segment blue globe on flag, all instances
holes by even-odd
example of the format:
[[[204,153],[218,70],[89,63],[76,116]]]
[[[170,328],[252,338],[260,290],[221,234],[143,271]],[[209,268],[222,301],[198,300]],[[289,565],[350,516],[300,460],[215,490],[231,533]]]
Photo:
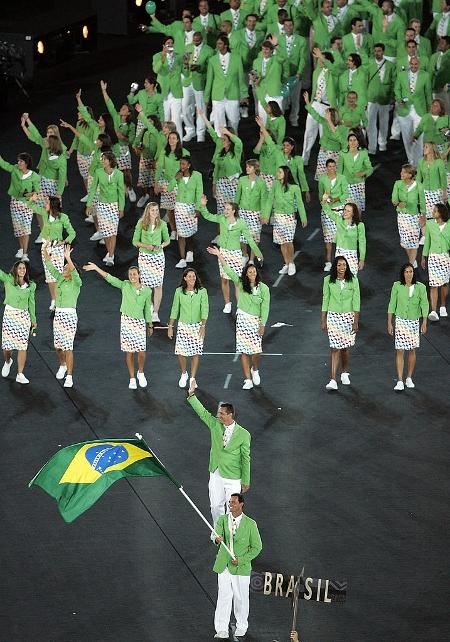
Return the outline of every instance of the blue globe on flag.
[[[148,14],[151,15],[155,14],[156,9],[156,5],[154,1],[153,0],[149,0],[145,5],[145,9]]]

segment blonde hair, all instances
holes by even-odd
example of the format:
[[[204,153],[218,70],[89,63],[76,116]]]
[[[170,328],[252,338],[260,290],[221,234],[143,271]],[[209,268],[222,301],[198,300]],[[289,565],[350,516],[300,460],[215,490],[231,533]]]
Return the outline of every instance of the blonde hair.
[[[160,226],[161,222],[158,203],[154,202],[149,202],[146,206],[143,214],[141,218],[141,223],[142,229],[147,230],[150,225],[150,209],[155,206],[158,210],[158,214],[155,218],[155,228]]]
[[[176,124],[172,121],[164,121],[162,124],[163,129],[164,127],[169,130],[169,133],[172,133],[177,131]]]
[[[401,169],[410,174],[413,179],[415,178],[417,172],[416,167],[410,164],[403,164]]]
[[[431,149],[433,155],[433,159],[435,160],[441,157],[436,146],[434,142],[430,141],[425,143],[424,144],[424,158],[426,158],[425,147],[425,145],[427,145],[432,148]]]

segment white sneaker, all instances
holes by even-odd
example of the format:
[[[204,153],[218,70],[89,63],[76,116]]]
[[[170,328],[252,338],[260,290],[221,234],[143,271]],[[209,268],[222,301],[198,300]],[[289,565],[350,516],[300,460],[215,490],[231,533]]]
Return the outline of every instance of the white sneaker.
[[[88,198],[88,194],[87,194],[82,198],[81,197],[80,202],[85,203],[87,202]]]
[[[148,194],[144,194],[137,202],[137,207],[140,208],[144,207],[149,200],[149,198],[150,198]]]
[[[172,231],[170,235],[170,239],[171,241],[173,240],[177,240],[177,233],[176,231]]]
[[[243,637],[245,636],[247,631],[243,629],[236,628],[234,635],[237,637]]]
[[[196,382],[195,378],[191,377],[189,381],[189,389],[197,389],[198,387],[197,383]]]
[[[24,253],[22,256],[22,261],[27,263],[29,262],[29,258],[28,255]]]
[[[5,360],[1,373],[2,377],[5,378],[9,376],[13,361],[13,360],[11,357],[10,359],[7,363]]]
[[[137,379],[140,387],[143,388],[147,387],[147,380],[144,373],[138,371],[137,374]]]
[[[133,188],[130,188],[128,191],[128,195],[129,201],[133,203],[136,202],[137,198],[136,194]]]
[[[260,378],[259,371],[257,370],[253,370],[253,368],[251,368],[251,377],[254,384],[255,385],[259,386],[261,381]]]
[[[67,371],[67,366],[65,365],[60,365],[56,374],[56,379],[60,380],[64,379],[65,376]]]
[[[20,383],[21,384],[28,384],[29,382],[29,381],[25,376],[23,373],[18,373],[16,376],[16,382]]]
[[[44,241],[41,236],[41,235],[40,233],[34,242],[36,244],[42,244]]]
[[[94,241],[98,241],[103,238],[102,232],[96,231],[90,238],[89,240]]]
[[[23,257],[23,250],[24,249],[20,248],[19,249],[15,255],[15,258],[20,259]]]
[[[152,322],[160,322],[160,319],[158,313],[154,312],[152,312]]]
[[[232,306],[231,302],[227,302],[229,303],[226,303],[223,309],[223,313],[228,314],[232,313],[231,312]]]
[[[330,272],[332,265],[332,263],[328,261],[327,261],[324,266],[324,272]]]
[[[133,389],[133,390],[137,389],[137,383],[135,378],[131,378],[129,381],[129,389]]]
[[[194,261],[193,254],[193,252],[192,251],[188,251],[186,254],[186,263],[190,263]]]
[[[278,273],[281,274],[286,274],[288,271],[288,265],[284,265],[279,271]]]
[[[327,385],[326,384],[326,389],[329,390],[336,390],[338,389],[338,385],[336,381],[337,380],[331,379]]]
[[[439,321],[439,316],[436,311],[433,311],[429,313],[428,318],[431,321]]]
[[[425,237],[423,236],[422,235],[419,241],[419,245],[423,246],[425,242]]]
[[[341,383],[344,385],[350,385],[351,381],[350,383],[349,373],[343,372],[341,374]]]
[[[111,256],[107,254],[104,260],[106,266],[110,266],[108,267],[114,266],[114,256],[115,255]]]
[[[448,317],[448,315],[447,310],[445,306],[441,306],[439,312],[439,316],[442,317]]]
[[[94,223],[94,219],[91,213],[90,215],[86,216],[84,220],[86,224],[87,223]]]
[[[245,379],[243,384],[242,389],[246,390],[251,389],[254,387],[253,381],[250,379]]]
[[[178,384],[180,388],[185,388],[187,384],[189,376],[189,375],[187,371],[183,373],[182,373],[180,378]]]
[[[381,152],[385,152],[387,149],[387,147],[385,146],[379,145],[379,151]]]
[[[407,377],[405,381],[405,384],[407,388],[415,388],[415,385],[411,377]]]
[[[182,140],[184,141],[182,142],[188,142],[195,138],[195,132],[188,132],[190,133],[186,133]]]
[[[55,306],[56,304],[55,300],[51,300],[51,302],[49,308],[50,311],[54,311],[55,310]]]
[[[64,382],[63,387],[68,388],[72,388],[73,386],[73,379],[72,375],[67,375]]]
[[[226,632],[217,632],[214,637],[214,639],[229,639],[229,634]]]
[[[394,387],[394,391],[403,391],[405,386],[404,385],[403,381],[399,380]]]
[[[201,136],[197,136],[197,142],[200,143],[201,143],[205,142],[205,136],[199,135]]]
[[[180,261],[174,266],[177,268],[185,268],[187,267],[187,263],[185,259],[180,259]]]
[[[102,245],[105,246],[106,244],[104,238],[103,238],[101,239],[100,239],[98,243],[100,244],[98,245]]]
[[[288,268],[288,275],[291,276],[295,275],[296,273],[296,267],[294,263],[289,263]]]

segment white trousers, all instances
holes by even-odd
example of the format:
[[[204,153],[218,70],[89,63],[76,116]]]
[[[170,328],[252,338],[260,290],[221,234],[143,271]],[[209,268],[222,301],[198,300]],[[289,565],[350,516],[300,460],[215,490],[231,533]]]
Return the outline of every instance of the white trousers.
[[[184,122],[186,131],[186,134],[193,134],[196,130],[197,137],[204,140],[206,127],[203,118],[196,116],[196,108],[206,114],[206,111],[204,97],[204,92],[193,88],[192,84],[183,87],[182,112]],[[196,129],[194,124],[196,118]]]
[[[172,121],[175,123],[177,131],[181,140],[183,136],[182,121],[182,98],[174,98],[171,92],[164,98],[163,102],[164,116],[166,121]]]
[[[222,477],[217,469],[214,473],[210,473],[209,486],[209,493],[211,512],[213,525],[215,525],[219,516],[228,512],[228,503],[232,494],[241,492],[241,480],[228,479]]]
[[[318,134],[322,135],[322,128],[316,120],[308,113],[306,121],[302,156],[306,166],[309,162],[310,153]],[[312,103],[312,107],[323,117],[328,106],[315,100]]]
[[[283,111],[287,110],[290,105],[291,109],[289,118],[290,124],[296,126],[298,121],[300,99],[302,86],[302,80],[297,80],[286,98],[283,98]]]
[[[377,149],[377,141],[381,151],[382,150],[386,150],[389,121],[390,104],[383,105],[369,101],[367,110],[368,118],[368,125],[367,132],[369,153],[375,154]]]
[[[218,594],[214,622],[216,632],[228,632],[232,608],[236,619],[237,628],[246,633],[248,626],[249,604],[249,594],[250,576],[231,575],[227,568],[223,572],[218,574]]]
[[[282,109],[283,97],[281,96],[270,96],[266,94],[265,99],[266,103],[270,102],[271,101],[275,101],[280,107],[280,109]],[[268,114],[267,113],[260,102],[258,100],[258,104],[257,106],[258,110],[258,114],[261,118],[263,120],[263,124],[266,124]]]
[[[414,106],[410,106],[410,113],[406,116],[398,116],[405,151],[408,159],[408,163],[412,164],[416,166],[423,155],[423,135],[421,135],[417,141],[413,143],[412,141],[414,132],[416,128],[419,124],[421,119],[417,114]]]
[[[232,100],[224,99],[219,101],[212,101],[213,111],[213,117],[215,130],[218,135],[221,135],[220,128],[226,126],[228,120],[228,125],[232,127],[237,135],[240,117],[239,104],[239,100]]]

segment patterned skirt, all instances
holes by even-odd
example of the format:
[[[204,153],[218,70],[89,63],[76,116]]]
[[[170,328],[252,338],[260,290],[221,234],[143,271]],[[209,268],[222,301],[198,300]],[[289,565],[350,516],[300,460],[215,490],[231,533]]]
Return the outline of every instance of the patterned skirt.
[[[336,235],[337,227],[336,223],[331,219],[322,211],[321,214],[321,222],[324,241],[326,243],[334,243],[336,239]],[[338,213],[342,213],[343,209],[341,207],[339,210],[337,209],[332,210]]]
[[[282,214],[274,212],[273,241],[276,244],[293,243],[297,223],[295,214]]]
[[[104,203],[98,202],[97,207],[97,215],[98,229],[104,238],[112,237],[117,235],[119,220],[119,208],[118,203]]]
[[[262,338],[259,334],[260,321],[258,317],[249,314],[239,309],[238,308],[236,318],[236,352],[248,355],[262,353]]]
[[[43,197],[56,196],[57,192],[57,188],[58,184],[56,180],[47,178],[48,177],[41,176],[40,187],[41,185],[40,196]]]
[[[141,155],[139,162],[139,166],[138,185],[146,189],[153,187],[155,183],[155,161],[151,159],[143,158]]]
[[[327,312],[327,328],[330,348],[335,349],[344,349],[352,347],[355,343],[356,335],[352,330],[352,326],[354,319],[354,312],[349,312],[345,313]]]
[[[396,317],[395,320],[395,350],[412,350],[419,347],[420,343],[419,320],[409,320]]]
[[[272,175],[267,173],[261,173],[260,176],[264,181],[269,192],[272,188],[275,180],[275,176]]]
[[[126,170],[131,170],[131,156],[130,151],[128,145],[120,145],[120,153],[117,159],[117,163],[118,167],[121,171]]]
[[[77,163],[79,172],[84,181],[88,180],[89,174],[89,169],[91,162],[91,155],[89,154],[87,155],[77,152]]]
[[[174,210],[176,201],[176,189],[170,192],[166,191],[160,193],[160,208],[168,210]],[[159,184],[167,189],[169,182],[165,179],[160,179]]]
[[[97,191],[94,197],[92,204],[92,211],[93,215],[97,216],[98,204],[98,191]],[[89,174],[88,173],[87,182],[87,186],[88,192],[93,182],[93,177]]]
[[[348,201],[356,204],[361,213],[365,211],[365,182],[360,183],[348,184],[349,197]]]
[[[450,279],[450,258],[448,253],[436,254],[438,253],[430,253],[428,259],[429,287],[439,287],[448,284]]]
[[[326,161],[331,158],[337,163],[339,158],[339,152],[333,151],[325,150],[321,147],[320,147],[317,159],[317,164],[315,176],[315,180],[318,180],[320,176],[326,173]]]
[[[146,127],[143,122],[139,119],[138,119],[136,123],[136,136],[146,129]]]
[[[358,270],[358,256],[356,250],[347,249],[336,247],[335,257],[342,256],[347,259],[348,264],[353,275],[353,276],[357,276]]]
[[[189,357],[203,354],[203,346],[204,340],[199,335],[201,324],[200,322],[188,324],[178,321],[175,349],[175,354],[187,357]]]
[[[29,236],[31,233],[31,227],[33,215],[33,211],[22,201],[12,197],[10,204],[10,209],[14,235],[16,237]]]
[[[256,211],[249,210],[243,209],[239,209],[239,215],[244,221],[247,225],[255,242],[260,243],[262,225],[261,220],[261,216],[260,212]],[[247,240],[241,235],[240,239],[241,243],[247,243]]]
[[[416,249],[419,247],[420,227],[418,214],[409,214],[401,212],[397,212],[397,218],[398,228],[400,239],[400,246],[406,249]]]
[[[441,190],[424,190],[425,201],[426,207],[426,218],[431,219],[433,218],[432,214],[433,208],[435,204],[443,202]]]
[[[197,233],[198,229],[198,219],[195,215],[195,205],[186,203],[176,202],[175,207],[175,220],[177,233],[179,237],[188,238]]]
[[[54,267],[62,274],[64,265],[64,245],[52,245],[50,249],[48,250],[50,255],[50,260]],[[44,268],[45,272],[45,279],[46,283],[56,283],[56,279],[51,275],[46,266],[43,254],[44,248],[44,244],[41,247],[41,255]]]
[[[227,202],[234,202],[235,200],[237,188],[238,178],[230,177],[223,177],[218,179],[216,186],[216,192],[217,214],[223,214],[226,201]]]
[[[220,248],[220,252],[225,259],[226,264],[236,273],[236,275],[240,278],[242,274],[243,264],[243,256],[241,250],[229,250],[224,248]],[[223,270],[222,266],[220,262],[218,262],[219,268],[220,277],[226,280],[230,280],[227,274]]]
[[[27,350],[31,324],[30,315],[28,310],[15,309],[8,305],[5,307],[2,326],[2,350]]]
[[[56,308],[53,322],[54,344],[55,349],[65,351],[73,351],[73,346],[77,328],[77,323],[78,319],[76,309],[72,308]]]
[[[121,315],[120,336],[121,351],[126,352],[146,352],[146,324],[145,319],[137,319],[124,314]]]
[[[163,283],[165,267],[165,255],[163,251],[152,253],[150,253],[139,251],[138,260],[138,265],[140,272],[141,283],[146,287],[154,288],[155,287],[162,287]]]

